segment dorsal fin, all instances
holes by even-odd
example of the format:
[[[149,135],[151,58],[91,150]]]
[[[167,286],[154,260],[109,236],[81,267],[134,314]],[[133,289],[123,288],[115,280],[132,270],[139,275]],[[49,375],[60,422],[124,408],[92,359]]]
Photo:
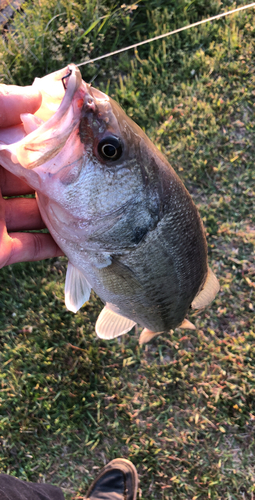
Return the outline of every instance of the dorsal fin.
[[[101,312],[97,320],[95,328],[98,337],[105,339],[112,339],[116,337],[124,334],[131,330],[136,323],[136,322],[127,318],[116,312],[117,308],[115,306],[111,307],[111,304],[107,304]]]
[[[69,262],[68,263],[65,284],[65,304],[68,310],[70,310],[75,313],[81,308],[84,303],[88,301],[90,296],[91,288],[87,280],[81,271],[80,271]]]
[[[220,288],[219,282],[218,281],[215,275],[212,270],[208,267],[208,272],[206,280],[202,290],[199,293],[195,298],[190,306],[194,309],[199,309],[207,306],[215,297]]]

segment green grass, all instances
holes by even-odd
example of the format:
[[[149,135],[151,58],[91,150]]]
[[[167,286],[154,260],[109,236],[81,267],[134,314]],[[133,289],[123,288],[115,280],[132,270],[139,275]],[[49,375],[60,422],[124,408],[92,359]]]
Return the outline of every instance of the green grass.
[[[195,332],[177,330],[152,341],[148,346],[139,347],[136,333],[106,343],[96,338],[94,326],[102,305],[95,295],[76,316],[66,310],[64,304],[65,259],[15,265],[1,270],[0,321],[1,362],[0,421],[0,470],[27,480],[51,482],[62,487],[68,500],[85,495],[87,487],[103,464],[118,456],[129,458],[137,467],[140,479],[139,498],[160,500],[233,499],[253,500],[255,496],[255,336],[254,324],[255,292],[254,140],[255,118],[255,12],[251,9],[231,17],[190,30],[93,65],[81,67],[84,77],[119,101],[131,118],[138,122],[167,157],[190,191],[199,209],[207,231],[210,264],[220,280],[221,290],[209,308],[189,316],[198,328]],[[18,13],[0,41],[0,73],[4,83],[28,84],[36,77],[57,69],[71,61],[78,62],[212,15],[235,6],[233,2],[206,0],[185,1],[141,1],[134,10],[108,1],[64,2],[35,0]]]

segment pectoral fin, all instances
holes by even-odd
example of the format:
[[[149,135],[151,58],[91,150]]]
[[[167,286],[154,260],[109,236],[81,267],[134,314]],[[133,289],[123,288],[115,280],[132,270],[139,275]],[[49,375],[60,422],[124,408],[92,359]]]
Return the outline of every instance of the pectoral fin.
[[[200,292],[195,298],[190,306],[194,309],[199,309],[205,307],[210,304],[210,302],[214,299],[220,288],[219,282],[218,281],[215,275],[212,270],[208,267],[208,274],[204,285],[202,290]]]
[[[101,312],[97,320],[95,328],[98,337],[105,339],[112,339],[116,337],[124,334],[131,330],[136,323],[136,322],[127,318],[115,311],[119,309],[114,306],[112,308],[111,304],[107,304]]]
[[[81,308],[84,303],[88,301],[90,296],[91,288],[87,280],[83,274],[75,267],[69,262],[68,263],[65,284],[65,304],[68,310],[70,310],[75,313]]]

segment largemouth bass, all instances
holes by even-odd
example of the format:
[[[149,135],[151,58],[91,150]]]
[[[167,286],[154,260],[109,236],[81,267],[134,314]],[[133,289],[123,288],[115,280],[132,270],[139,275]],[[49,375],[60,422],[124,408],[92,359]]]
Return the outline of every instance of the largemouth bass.
[[[84,82],[76,65],[70,66],[41,79],[36,79],[34,83],[42,92],[42,105],[35,115],[23,114],[21,125],[2,130],[0,134],[0,163],[7,169],[25,181],[36,191],[39,208],[43,219],[52,236],[69,260],[65,286],[65,302],[68,309],[75,312],[89,299],[92,288],[106,305],[96,321],[96,332],[99,337],[109,339],[130,331],[135,324],[144,326],[139,342],[147,342],[155,335],[179,327],[195,328],[185,317],[190,307],[201,308],[209,304],[219,289],[217,278],[209,268],[207,260],[207,246],[203,226],[197,210],[187,190],[166,159],[152,143],[138,125],[131,120],[117,103],[105,94]]]

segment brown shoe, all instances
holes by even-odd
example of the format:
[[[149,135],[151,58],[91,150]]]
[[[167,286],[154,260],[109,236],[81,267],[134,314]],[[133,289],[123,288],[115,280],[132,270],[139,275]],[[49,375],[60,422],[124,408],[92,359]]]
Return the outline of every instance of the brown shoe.
[[[88,500],[136,500],[138,483],[138,475],[135,467],[129,460],[118,458],[113,460],[103,468],[88,490],[86,498]]]

